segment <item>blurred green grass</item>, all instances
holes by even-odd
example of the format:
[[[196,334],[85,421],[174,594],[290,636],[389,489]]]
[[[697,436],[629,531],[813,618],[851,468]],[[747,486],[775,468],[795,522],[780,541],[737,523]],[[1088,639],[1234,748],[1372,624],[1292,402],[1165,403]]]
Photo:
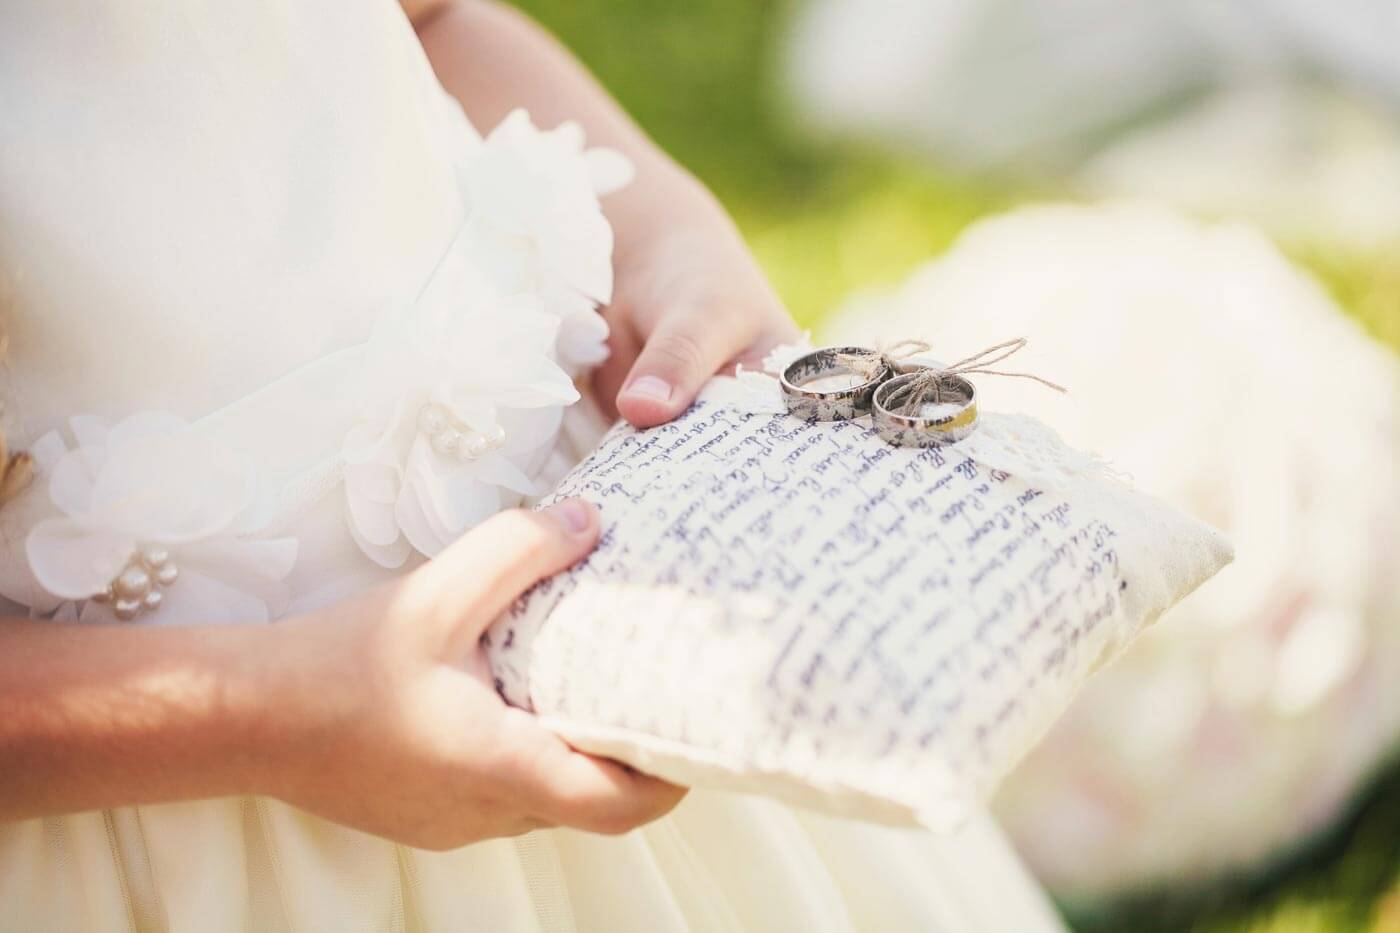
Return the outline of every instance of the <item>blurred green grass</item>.
[[[649,0],[520,0],[515,4],[547,25],[582,59],[658,142],[704,180],[730,209],[791,311],[806,326],[816,322],[852,290],[896,283],[918,265],[946,249],[963,229],[982,216],[1061,193],[954,175],[928,164],[872,149],[807,140],[785,119],[775,59],[790,6],[776,0],[690,0],[681,4]],[[1187,890],[1146,892],[1116,904],[1069,910],[1077,928],[1088,931],[1200,930],[1211,933],[1400,930],[1400,771],[1381,778],[1350,820],[1302,854],[1259,873]],[[1400,245],[1367,253],[1350,252],[1328,243],[1300,241],[1280,244],[1289,255],[1314,273],[1375,338],[1400,351]]]
[[[806,325],[817,320],[854,288],[894,284],[921,262],[943,251],[966,226],[979,218],[1029,200],[1065,196],[1055,190],[1008,187],[1006,182],[956,176],[924,162],[868,148],[807,140],[786,118],[776,58],[792,3],[785,0],[693,0],[662,4],[651,0],[520,0],[515,4],[547,25],[575,52],[661,145],[702,178],[730,209],[794,315]],[[1368,254],[1347,253],[1322,242],[1281,243],[1289,254],[1313,271],[1374,336],[1400,350],[1400,243]]]
[[[1015,204],[1015,194],[945,175],[923,165],[859,147],[810,145],[782,119],[772,52],[779,45],[786,4],[763,0],[693,0],[683,3],[656,3],[651,0],[524,0],[515,4],[549,26],[593,71],[654,139],[706,182],[731,211],[792,312],[802,322],[811,323],[854,287],[896,282],[916,264],[941,251],[974,219]]]
[[[1393,767],[1378,777],[1357,801],[1352,812],[1321,837],[1254,870],[1192,886],[1139,892],[1109,904],[1063,905],[1079,933],[1167,933],[1189,930],[1199,933],[1319,933],[1400,931],[1400,768]]]

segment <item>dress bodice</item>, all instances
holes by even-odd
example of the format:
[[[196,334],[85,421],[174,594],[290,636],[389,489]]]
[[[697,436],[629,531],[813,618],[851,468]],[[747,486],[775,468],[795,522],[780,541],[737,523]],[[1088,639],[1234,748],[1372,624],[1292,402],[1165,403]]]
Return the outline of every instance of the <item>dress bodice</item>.
[[[104,618],[123,600],[119,578],[155,574],[140,555],[167,551],[190,572],[142,608],[127,604],[119,616],[187,620],[272,617],[359,562],[392,569],[438,550],[481,518],[540,489],[555,449],[562,410],[578,397],[571,378],[603,355],[604,326],[594,307],[609,297],[611,236],[596,195],[625,177],[620,157],[584,149],[577,126],[541,132],[519,111],[483,140],[440,85],[397,4],[154,2],[82,9],[23,0],[0,9],[0,291],[10,350],[5,398],[9,438],[38,459],[39,481],[0,517],[9,556],[0,562],[0,592],[37,612]],[[511,196],[528,190],[553,192],[552,200]]]
[[[398,7],[387,1],[360,4],[169,2],[85,5],[82,11],[22,0],[0,12],[0,271],[9,303],[11,407],[21,433],[38,436],[78,410],[115,417],[156,407],[195,419],[322,354],[367,338],[375,312],[429,268],[462,218],[462,200],[453,197],[451,149],[443,144],[442,95]]]

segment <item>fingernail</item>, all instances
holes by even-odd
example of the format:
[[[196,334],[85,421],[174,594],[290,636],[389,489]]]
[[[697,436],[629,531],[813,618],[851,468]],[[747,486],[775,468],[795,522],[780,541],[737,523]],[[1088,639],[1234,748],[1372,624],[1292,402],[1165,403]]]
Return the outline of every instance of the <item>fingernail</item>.
[[[581,533],[588,528],[592,520],[592,509],[584,500],[573,498],[562,500],[550,506],[547,511],[563,524],[572,533]]]
[[[662,402],[669,401],[673,391],[672,386],[658,377],[650,375],[643,375],[633,380],[625,390],[625,394],[634,397],[651,399]]]

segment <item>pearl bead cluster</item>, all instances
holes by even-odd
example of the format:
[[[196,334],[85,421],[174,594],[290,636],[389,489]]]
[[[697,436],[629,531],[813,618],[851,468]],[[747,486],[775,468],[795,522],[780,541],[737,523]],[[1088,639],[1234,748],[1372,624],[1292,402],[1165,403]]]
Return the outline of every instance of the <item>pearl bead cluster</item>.
[[[93,602],[111,605],[114,615],[121,621],[132,621],[144,612],[153,611],[160,607],[163,597],[159,588],[171,586],[178,578],[179,572],[168,551],[160,547],[144,547],[137,552],[104,591],[93,596]]]
[[[497,425],[489,435],[476,431],[455,420],[444,406],[437,404],[427,404],[419,412],[418,425],[420,431],[428,437],[432,447],[437,453],[458,459],[463,462],[469,462],[499,448],[504,444],[506,436],[504,429]]]

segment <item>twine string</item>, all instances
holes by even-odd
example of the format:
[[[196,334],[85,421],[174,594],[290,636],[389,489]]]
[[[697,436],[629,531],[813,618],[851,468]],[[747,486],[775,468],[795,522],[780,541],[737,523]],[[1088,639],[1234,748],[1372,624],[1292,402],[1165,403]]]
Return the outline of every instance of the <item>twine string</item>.
[[[907,339],[885,346],[877,344],[876,349],[834,354],[834,359],[840,364],[861,376],[867,381],[876,378],[883,369],[887,368],[891,372],[897,375],[905,371],[900,361],[928,352],[932,349],[930,344],[921,340]]]
[[[1058,392],[1067,393],[1067,389],[1036,374],[998,370],[991,368],[1024,348],[1028,342],[1026,338],[1017,338],[994,345],[944,368],[931,367],[914,371],[914,375],[890,396],[889,405],[906,414],[917,414],[927,402],[941,403],[944,391],[950,388],[949,377],[979,374],[1031,379]]]

